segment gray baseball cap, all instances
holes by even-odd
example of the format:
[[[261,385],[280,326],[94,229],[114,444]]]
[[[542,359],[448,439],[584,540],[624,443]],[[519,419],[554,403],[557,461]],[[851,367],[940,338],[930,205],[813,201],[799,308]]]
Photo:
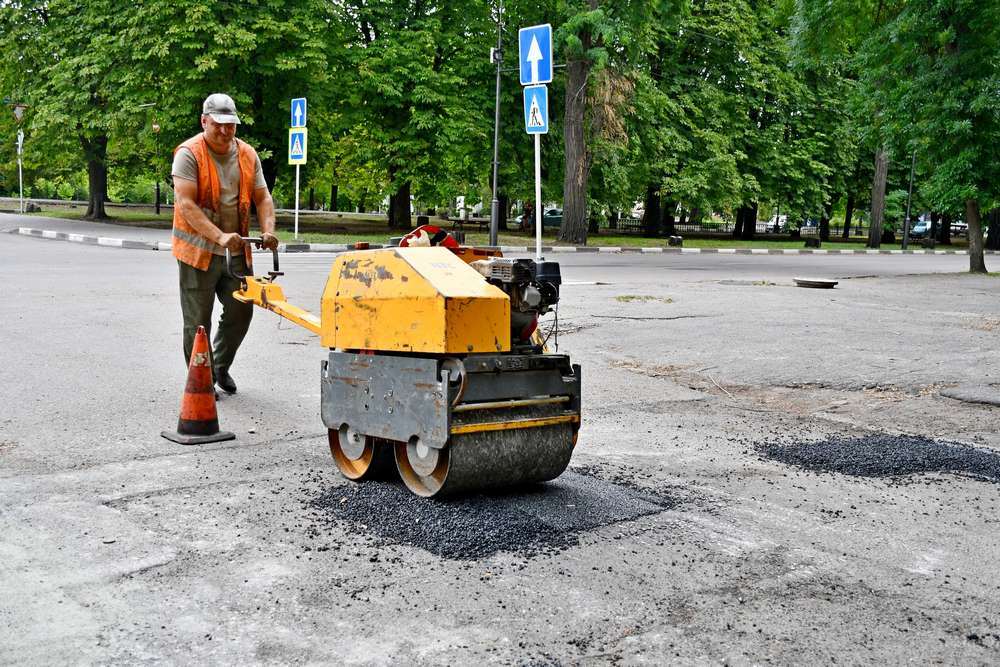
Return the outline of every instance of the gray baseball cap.
[[[215,122],[225,124],[240,124],[233,99],[228,95],[220,93],[216,93],[208,96],[203,103],[203,115],[209,115]]]

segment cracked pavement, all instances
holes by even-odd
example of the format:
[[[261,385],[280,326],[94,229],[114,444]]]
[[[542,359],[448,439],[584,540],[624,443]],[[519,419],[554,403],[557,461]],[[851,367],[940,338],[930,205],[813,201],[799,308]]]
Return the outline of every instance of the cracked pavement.
[[[493,553],[462,559],[440,556],[393,531],[376,501],[347,516],[336,504],[378,498],[342,479],[333,466],[319,412],[320,346],[313,336],[260,310],[232,371],[241,391],[218,402],[221,426],[238,434],[235,442],[183,448],[158,437],[175,423],[184,376],[175,265],[167,253],[115,250],[2,235],[0,261],[11,288],[3,301],[0,473],[0,660],[4,664],[82,663],[431,665],[480,663],[513,665],[897,663],[990,664],[1000,660],[998,484],[948,472],[869,478],[806,470],[767,458],[757,449],[764,442],[808,443],[885,434],[919,436],[1000,452],[1000,417],[995,406],[947,397],[948,389],[996,382],[1000,361],[992,349],[998,314],[995,277],[966,275],[962,257],[559,256],[565,278],[558,345],[584,368],[584,423],[570,472],[550,485],[433,509],[446,521],[501,504],[487,515],[513,522],[533,515],[546,529]],[[287,256],[283,283],[290,302],[316,309],[330,257]],[[793,288],[792,276],[820,274],[842,281],[833,291]],[[394,510],[419,516],[429,501],[391,495]],[[567,540],[546,537],[595,516]],[[467,520],[461,538],[475,544],[481,527]]]

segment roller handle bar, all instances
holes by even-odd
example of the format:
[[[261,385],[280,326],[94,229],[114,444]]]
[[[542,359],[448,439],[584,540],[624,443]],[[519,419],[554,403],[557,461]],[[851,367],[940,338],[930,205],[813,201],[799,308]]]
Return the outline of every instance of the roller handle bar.
[[[238,274],[234,271],[231,263],[232,257],[230,249],[225,247],[226,267],[227,274],[234,279],[243,280],[250,276]],[[283,272],[279,271],[278,249],[274,248],[271,250],[273,262],[273,270],[267,273],[272,282],[276,277],[283,275]],[[262,247],[263,241],[262,237],[240,237],[244,242],[253,244],[258,248]]]

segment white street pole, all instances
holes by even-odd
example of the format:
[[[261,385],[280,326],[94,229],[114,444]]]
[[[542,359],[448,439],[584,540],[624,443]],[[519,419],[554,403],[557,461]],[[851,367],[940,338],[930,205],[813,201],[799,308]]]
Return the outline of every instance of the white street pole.
[[[536,208],[535,212],[536,242],[536,260],[541,262],[542,258],[541,246],[542,248],[542,213],[541,184],[540,153],[540,134],[534,133],[534,140],[535,172],[535,192]]]
[[[296,180],[295,191],[294,236],[297,241],[299,237],[298,231],[299,219],[299,199],[300,177],[300,165],[296,163]]]
[[[23,130],[19,129],[17,135],[17,148],[18,164],[19,186],[20,199],[19,208],[19,212],[23,214],[25,211],[23,191],[23,176],[22,161],[23,143],[24,135]]]

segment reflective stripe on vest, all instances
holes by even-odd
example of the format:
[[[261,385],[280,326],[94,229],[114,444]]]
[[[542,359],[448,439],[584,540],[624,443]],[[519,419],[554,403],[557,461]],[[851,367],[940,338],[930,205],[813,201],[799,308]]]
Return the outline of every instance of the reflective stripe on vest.
[[[206,270],[210,264],[213,250],[220,247],[202,235],[184,218],[179,207],[174,205],[172,254],[178,259],[201,270]],[[183,147],[190,150],[198,165],[198,190],[196,202],[201,209],[216,213],[220,211],[220,187],[215,165],[209,154],[203,133],[184,142],[174,150],[174,154]],[[253,148],[237,138],[237,156],[240,175],[239,182],[238,207],[239,234],[245,237],[249,235],[249,220],[250,204],[256,180],[257,155]],[[248,271],[252,273],[252,254],[248,244],[244,252]]]

